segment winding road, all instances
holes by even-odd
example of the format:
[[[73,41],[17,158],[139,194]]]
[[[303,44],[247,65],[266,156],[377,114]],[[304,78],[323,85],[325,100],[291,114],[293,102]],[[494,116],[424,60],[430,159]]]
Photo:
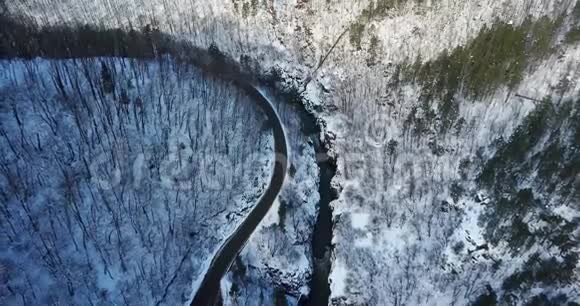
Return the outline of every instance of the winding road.
[[[220,282],[238,254],[243,248],[251,235],[267,213],[281,190],[286,176],[288,165],[288,158],[287,141],[282,123],[273,105],[259,90],[240,74],[238,67],[232,67],[228,64],[235,62],[225,57],[217,48],[206,50],[180,43],[166,34],[155,35],[157,41],[151,44],[165,47],[159,55],[156,50],[151,50],[155,56],[172,55],[177,62],[191,64],[205,72],[224,80],[230,80],[252,98],[264,112],[273,128],[275,161],[270,183],[262,196],[246,218],[224,242],[214,256],[190,304],[194,306],[213,306],[217,300],[220,287]],[[138,50],[130,45],[114,44],[99,45],[104,41],[97,39],[110,34],[103,29],[90,29],[102,35],[89,35],[83,39],[90,39],[79,44],[76,29],[64,30],[59,28],[59,32],[52,32],[57,28],[30,28],[11,17],[0,20],[3,25],[9,25],[0,28],[0,36],[13,37],[18,34],[14,29],[26,29],[27,34],[35,38],[44,35],[52,35],[59,38],[60,44],[52,45],[47,49],[41,44],[32,49],[25,45],[15,45],[10,47],[6,58],[20,58],[29,59],[33,55],[38,57],[63,59],[68,56],[72,58],[94,57],[98,56],[109,57],[118,57],[122,53],[128,58],[151,60],[148,50]],[[149,41],[152,37],[138,31],[131,31],[131,41]],[[117,28],[115,34],[120,34],[122,38],[126,38],[128,34]],[[68,43],[78,42],[70,49]],[[126,54],[128,49],[138,52]],[[100,46],[97,51],[93,46]]]
[[[236,257],[246,244],[251,235],[267,213],[281,190],[287,173],[288,163],[287,141],[282,123],[273,105],[256,87],[249,83],[242,80],[235,80],[234,83],[253,99],[257,102],[259,107],[263,110],[267,117],[273,128],[275,161],[273,172],[270,183],[265,192],[246,218],[225,241],[219,249],[210,264],[208,269],[201,282],[193,299],[190,304],[192,306],[214,306],[219,299],[220,281],[229,269]]]

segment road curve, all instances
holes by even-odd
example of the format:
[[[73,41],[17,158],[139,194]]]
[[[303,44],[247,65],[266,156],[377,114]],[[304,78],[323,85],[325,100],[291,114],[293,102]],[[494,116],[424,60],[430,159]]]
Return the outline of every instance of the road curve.
[[[208,269],[201,282],[190,304],[192,306],[211,306],[215,305],[218,299],[220,287],[220,281],[227,272],[237,255],[243,248],[251,235],[267,213],[281,190],[287,173],[288,163],[287,141],[282,123],[273,105],[256,87],[249,83],[242,80],[234,80],[235,84],[246,92],[258,105],[263,110],[267,117],[273,128],[275,158],[275,162],[273,172],[269,186],[246,218],[225,241],[218,250],[210,264]]]
[[[230,80],[249,95],[265,113],[273,128],[275,155],[275,162],[270,184],[248,216],[223,243],[212,260],[208,269],[190,305],[197,306],[214,305],[218,295],[220,281],[255,229],[265,216],[282,188],[286,174],[288,161],[287,142],[281,121],[272,103],[254,86],[249,82],[247,76],[241,73],[239,68],[231,58],[227,57],[212,44],[208,50],[196,47],[182,41],[174,39],[170,34],[158,33],[151,45],[164,46],[158,50],[151,50],[154,57],[162,59],[166,55],[171,55],[176,62],[190,64],[198,68],[203,72],[224,80]],[[9,51],[3,58],[8,59],[18,58],[27,59],[34,57],[62,59],[67,58],[120,57],[151,61],[151,56],[146,49],[128,51],[128,45],[120,44],[110,44],[103,47],[99,39],[92,40],[100,35],[85,37],[90,40],[80,43],[74,29],[55,32],[56,27],[37,27],[31,28],[10,16],[5,16],[0,27],[0,36],[12,37],[15,33],[11,29],[26,29],[31,38],[43,35],[54,34],[67,44],[56,44],[59,46],[38,46],[32,49],[27,46],[15,44],[5,51]],[[139,31],[131,31],[130,36],[149,41],[153,37]],[[128,37],[126,32],[119,28],[114,28],[119,38]],[[90,28],[100,34],[104,29]],[[73,43],[75,48],[69,48],[68,43]],[[102,46],[96,50],[94,46]]]

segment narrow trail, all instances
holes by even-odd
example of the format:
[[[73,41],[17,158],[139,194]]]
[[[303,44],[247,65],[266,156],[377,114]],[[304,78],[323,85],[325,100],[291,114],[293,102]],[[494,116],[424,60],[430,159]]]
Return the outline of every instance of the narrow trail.
[[[241,80],[235,80],[234,83],[253,99],[257,102],[259,107],[263,110],[272,126],[274,139],[274,149],[275,158],[273,171],[270,183],[265,192],[246,218],[224,242],[216,253],[209,266],[190,304],[192,306],[206,306],[215,305],[219,299],[220,281],[227,272],[235,259],[259,224],[266,215],[282,188],[288,168],[288,162],[287,141],[282,123],[273,105],[256,87],[249,83]]]

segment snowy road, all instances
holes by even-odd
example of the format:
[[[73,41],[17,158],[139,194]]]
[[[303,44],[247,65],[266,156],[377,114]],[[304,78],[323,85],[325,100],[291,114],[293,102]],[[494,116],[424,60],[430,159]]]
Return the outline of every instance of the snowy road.
[[[273,128],[275,155],[275,162],[273,172],[270,183],[268,187],[248,216],[225,241],[216,253],[207,270],[190,305],[193,306],[203,306],[216,304],[218,297],[221,279],[229,269],[235,258],[245,245],[251,235],[267,213],[281,190],[286,176],[288,155],[287,148],[287,141],[282,123],[272,103],[254,86],[242,80],[235,80],[236,85],[243,89],[247,94],[257,102],[259,107],[263,110]]]

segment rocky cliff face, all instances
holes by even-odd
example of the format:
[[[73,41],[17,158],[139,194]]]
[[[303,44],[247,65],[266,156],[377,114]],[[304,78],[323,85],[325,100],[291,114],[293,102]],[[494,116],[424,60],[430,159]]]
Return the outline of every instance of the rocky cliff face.
[[[112,27],[123,25],[142,26],[153,23],[162,30],[204,46],[213,43],[245,65],[258,62],[260,72],[281,75],[283,88],[296,88],[306,108],[316,114],[327,136],[333,135],[330,151],[337,159],[339,170],[333,182],[340,191],[339,199],[332,203],[334,228],[331,281],[331,303],[344,305],[469,304],[487,305],[493,301],[503,304],[563,303],[578,300],[578,151],[577,124],[580,64],[579,26],[580,6],[577,1],[524,0],[512,1],[280,1],[135,1],[80,1],[47,5],[42,1],[6,4],[11,12],[32,15],[41,23],[90,22]],[[287,260],[288,252],[266,256],[258,244],[251,243],[240,261],[259,270],[246,283],[259,287],[282,288],[296,297],[299,283],[304,287],[310,269],[295,269]],[[306,242],[291,239],[299,258],[310,251]],[[316,196],[302,192],[302,205],[314,205]],[[275,289],[259,293],[261,289],[249,292],[274,295]],[[314,220],[309,212],[303,220]]]

